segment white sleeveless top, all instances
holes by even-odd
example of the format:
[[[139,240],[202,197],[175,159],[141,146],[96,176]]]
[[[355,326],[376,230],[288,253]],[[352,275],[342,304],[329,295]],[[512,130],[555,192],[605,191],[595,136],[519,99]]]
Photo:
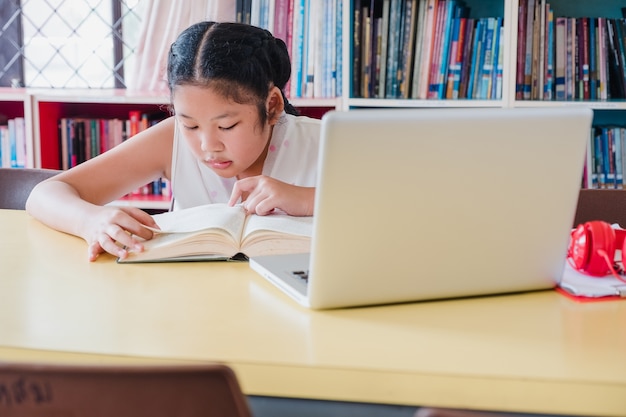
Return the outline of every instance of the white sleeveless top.
[[[262,174],[293,185],[308,187],[315,187],[317,178],[317,165],[321,127],[320,120],[302,116],[295,116],[283,113],[278,122],[274,127],[267,156],[264,165]],[[172,192],[174,200],[173,209],[179,209],[214,203],[228,203],[236,178],[223,178],[219,176],[195,157],[185,141],[179,134],[178,125],[175,129],[171,179]]]

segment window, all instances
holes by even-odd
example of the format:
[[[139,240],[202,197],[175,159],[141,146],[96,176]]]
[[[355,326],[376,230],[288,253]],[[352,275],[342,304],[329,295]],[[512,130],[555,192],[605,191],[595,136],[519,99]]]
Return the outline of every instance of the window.
[[[141,29],[141,16],[148,0],[21,0],[3,0],[0,10],[0,21],[6,22],[0,29],[0,86],[21,85],[34,88],[126,88],[128,77],[133,75],[134,56]]]

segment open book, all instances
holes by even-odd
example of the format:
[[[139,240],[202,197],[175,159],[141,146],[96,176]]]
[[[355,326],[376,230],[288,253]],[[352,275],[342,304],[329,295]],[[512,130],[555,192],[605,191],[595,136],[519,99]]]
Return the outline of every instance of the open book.
[[[261,255],[309,252],[312,232],[313,217],[297,217],[276,213],[264,216],[248,215],[241,206],[230,207],[225,204],[211,204],[159,214],[153,216],[160,229],[152,229],[156,235],[150,240],[144,242],[144,252],[131,251],[127,258],[117,260],[121,263],[144,262],[166,262],[190,260],[217,260],[238,259]]]

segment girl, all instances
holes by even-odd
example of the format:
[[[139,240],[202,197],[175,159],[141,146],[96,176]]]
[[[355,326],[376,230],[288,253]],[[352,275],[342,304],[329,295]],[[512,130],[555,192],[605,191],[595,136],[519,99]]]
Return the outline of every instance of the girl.
[[[142,239],[152,239],[152,232],[142,225],[157,227],[148,214],[137,208],[124,208],[105,205],[159,177],[171,179],[175,209],[211,203],[227,203],[232,205],[240,201],[248,212],[264,215],[278,209],[293,216],[311,216],[313,211],[320,126],[319,120],[295,116],[295,110],[286,100],[283,91],[291,72],[289,56],[284,42],[262,29],[239,23],[200,22],[185,30],[172,45],[169,52],[167,73],[173,116],[138,134],[113,149],[39,184],[32,192],[26,204],[28,213],[53,228],[81,237],[88,243],[88,259],[93,262],[104,251],[121,258],[127,257],[127,248],[143,251]]]

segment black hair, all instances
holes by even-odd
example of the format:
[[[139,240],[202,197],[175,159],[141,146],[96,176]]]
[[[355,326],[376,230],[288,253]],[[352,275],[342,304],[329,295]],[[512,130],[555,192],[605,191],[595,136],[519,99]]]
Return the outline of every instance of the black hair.
[[[264,124],[268,117],[265,105],[269,90],[273,86],[279,87],[283,97],[286,112],[298,115],[297,111],[286,99],[284,89],[291,75],[291,64],[286,45],[282,40],[273,36],[269,31],[243,23],[205,21],[193,25],[183,31],[171,46],[168,58],[167,77],[172,96],[177,85],[189,85],[210,87],[226,98],[242,104],[255,104],[258,108],[260,122]]]

